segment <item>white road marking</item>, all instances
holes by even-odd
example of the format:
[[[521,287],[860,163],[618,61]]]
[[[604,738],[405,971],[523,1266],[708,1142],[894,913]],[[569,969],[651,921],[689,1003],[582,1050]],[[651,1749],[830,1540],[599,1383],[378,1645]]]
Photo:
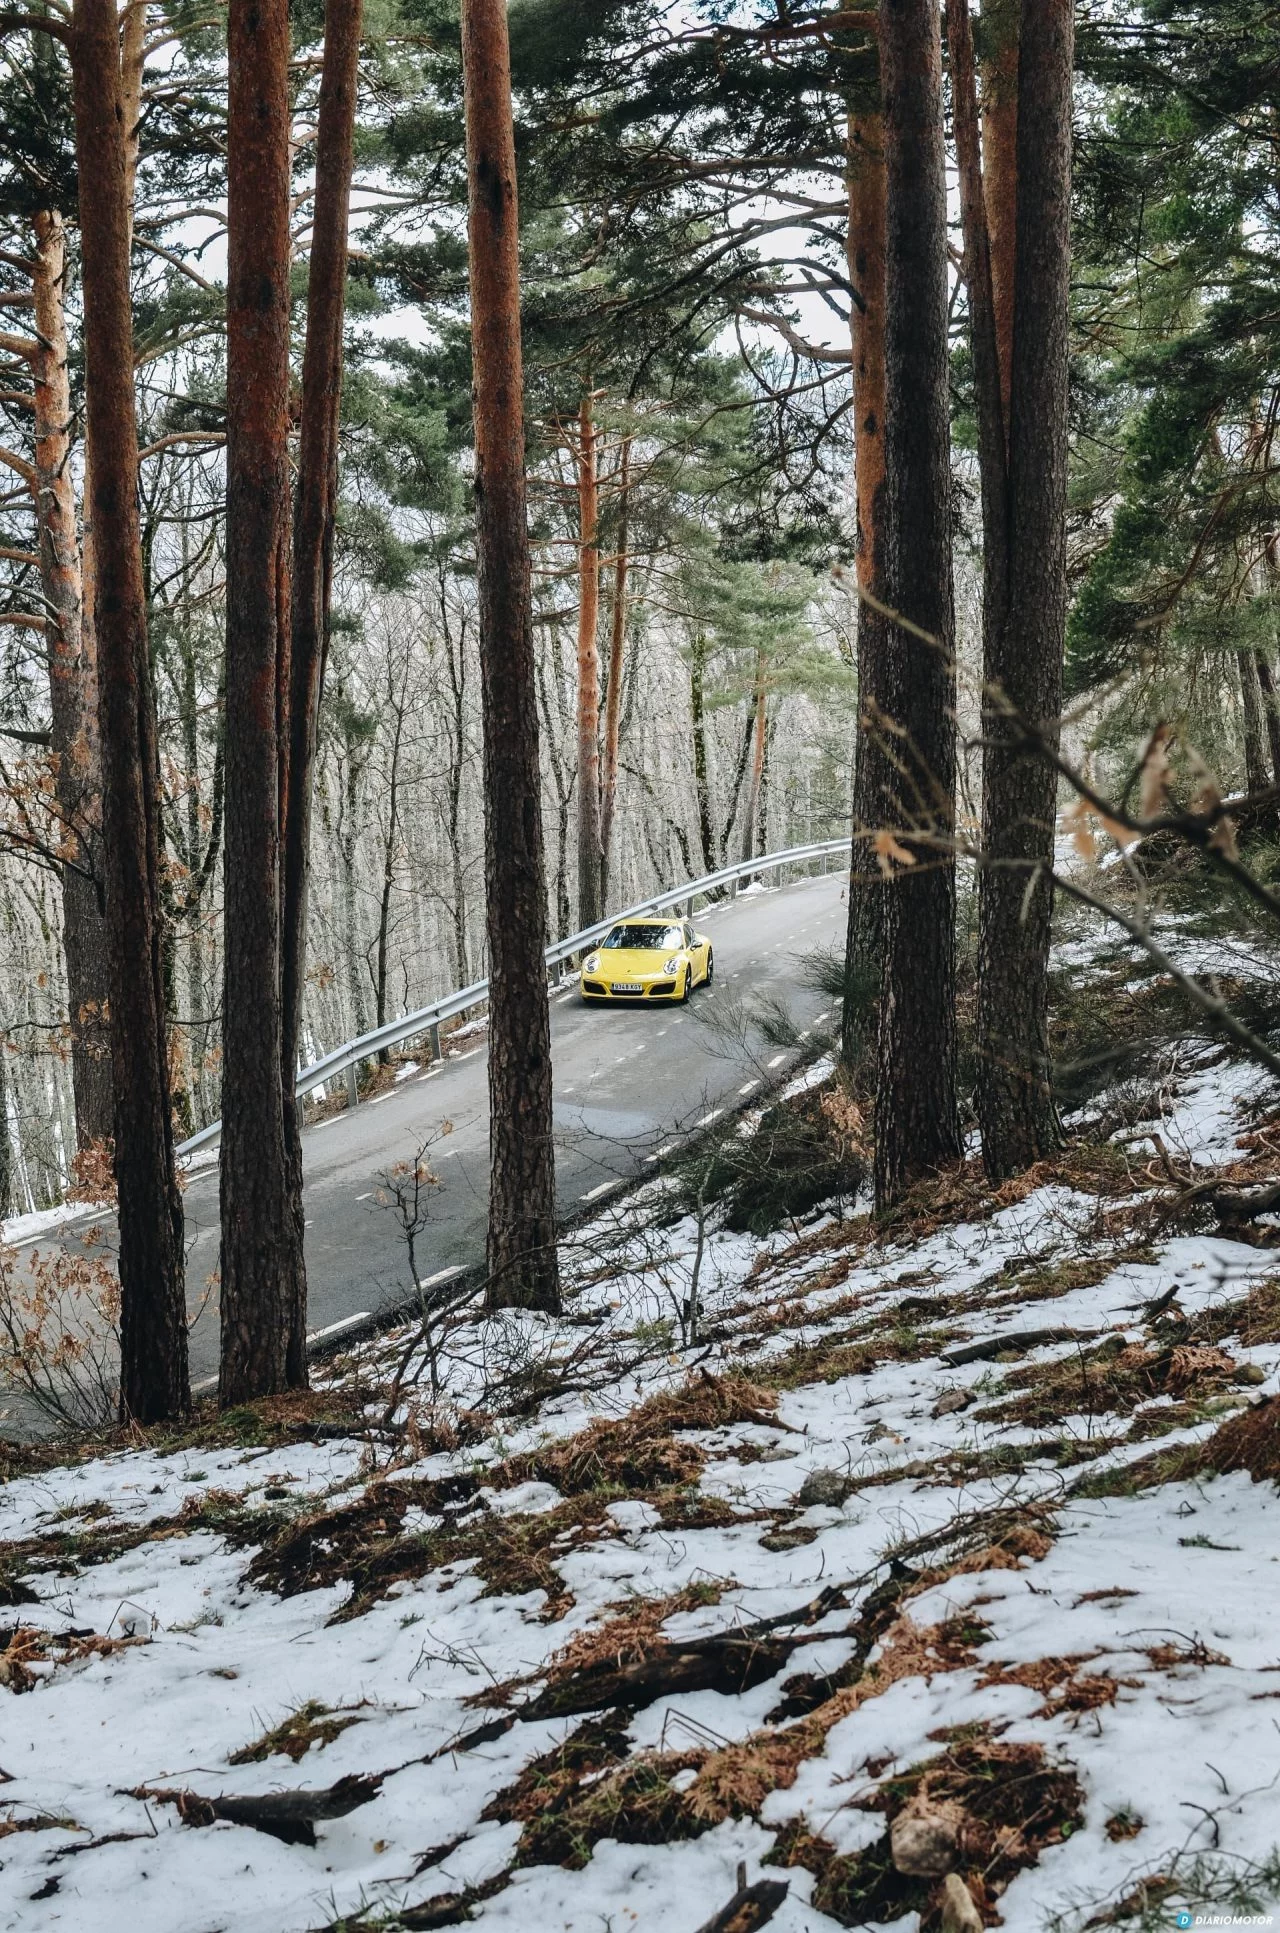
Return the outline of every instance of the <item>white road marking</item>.
[[[419,1289],[424,1289],[434,1286],[463,1274],[465,1270],[464,1265],[451,1265],[440,1270],[425,1279],[420,1278],[418,1283]]]
[[[747,1095],[754,1091],[760,1084],[759,1080],[755,1079],[741,1086],[738,1091],[740,1095]]]
[[[695,1125],[701,1127],[708,1125],[718,1119],[724,1110],[720,1108],[716,1108],[705,1115],[699,1118]]]
[[[344,1114],[340,1114],[331,1117],[317,1124],[307,1132],[313,1133],[321,1131],[336,1124],[339,1120],[346,1118]]]
[[[455,1148],[443,1151],[442,1153],[435,1157],[438,1161],[453,1158],[460,1152]]]
[[[582,1201],[591,1201],[621,1186],[622,1182],[620,1178],[614,1178],[599,1184],[581,1197]]]
[[[377,1105],[394,1097],[394,1089],[387,1092],[374,1098],[366,1104],[371,1107]]]
[[[786,1058],[785,1052],[780,1052],[770,1059],[767,1064],[769,1068],[775,1067],[782,1063]]]
[[[655,1152],[654,1158],[656,1159],[664,1157],[672,1153],[675,1145],[674,1143],[668,1143],[658,1148]]]
[[[478,1047],[450,1057],[457,1062],[464,1061],[474,1056],[482,1050]]]
[[[355,1198],[357,1202],[360,1202],[372,1199],[376,1191],[370,1190],[359,1195]]]

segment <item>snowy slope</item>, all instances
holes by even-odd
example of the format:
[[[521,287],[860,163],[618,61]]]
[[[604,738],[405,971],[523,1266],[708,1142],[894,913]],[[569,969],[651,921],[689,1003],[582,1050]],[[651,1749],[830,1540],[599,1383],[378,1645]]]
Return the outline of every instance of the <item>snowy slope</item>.
[[[904,1810],[952,1821],[957,1864],[988,1923],[1024,1928],[1171,1923],[1175,1906],[1280,1911],[1280,1498],[1273,1483],[1204,1473],[1197,1450],[1222,1424],[1280,1390],[1280,1314],[1275,1251],[1217,1233],[1140,1143],[988,1194],[970,1172],[889,1226],[825,1215],[760,1239],[725,1231],[677,1218],[661,1182],[566,1247],[570,1317],[454,1328],[436,1405],[414,1358],[386,1429],[387,1384],[412,1335],[382,1339],[334,1365],[330,1387],[250,1444],[204,1436],[168,1452],[133,1449],[13,1477],[0,1496],[0,1927],[102,1933],[304,1933],[325,1928],[447,1925],[695,1933],[734,1893],[737,1869],[789,1882],[776,1929],[938,1926],[941,1878],[898,1874],[886,1852]],[[1235,1146],[1241,1097],[1266,1107],[1260,1083],[1208,1055],[1177,1095],[1179,1159],[1251,1179],[1268,1157]],[[674,1319],[697,1266],[703,1340],[682,1349]],[[322,1415],[349,1417],[350,1433],[314,1437]],[[309,1793],[285,1819],[271,1799]]]

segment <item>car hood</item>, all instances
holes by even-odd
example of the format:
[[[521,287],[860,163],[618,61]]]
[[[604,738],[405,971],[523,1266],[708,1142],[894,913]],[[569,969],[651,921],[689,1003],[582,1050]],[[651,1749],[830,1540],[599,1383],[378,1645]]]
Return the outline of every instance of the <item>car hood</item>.
[[[628,949],[600,950],[597,972],[602,978],[618,980],[649,975],[660,977],[666,961],[681,954],[684,948],[670,950]]]

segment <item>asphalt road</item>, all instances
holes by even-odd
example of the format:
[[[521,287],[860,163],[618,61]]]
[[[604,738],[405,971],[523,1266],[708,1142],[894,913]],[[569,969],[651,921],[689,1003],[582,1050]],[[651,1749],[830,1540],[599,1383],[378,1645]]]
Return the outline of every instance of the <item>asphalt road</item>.
[[[557,1184],[561,1214],[571,1215],[672,1151],[682,1138],[750,1100],[751,1094],[782,1075],[794,1054],[780,1053],[738,1022],[745,1002],[779,996],[806,1028],[830,1009],[830,1001],[801,984],[806,955],[844,942],[846,880],[842,872],[712,906],[695,920],[714,939],[715,981],[683,1006],[583,1007],[574,982],[552,999]],[[312,1333],[338,1332],[405,1300],[412,1290],[405,1244],[393,1214],[378,1201],[380,1176],[431,1138],[430,1162],[442,1184],[431,1193],[429,1226],[417,1245],[419,1277],[428,1284],[483,1262],[485,1232],[488,1114],[483,1033],[469,1049],[462,1041],[441,1063],[399,1081],[393,1090],[312,1127],[304,1135],[309,1313]],[[219,1258],[217,1160],[191,1174],[185,1193],[189,1293],[193,1315]],[[217,1316],[210,1302],[190,1332],[193,1383],[217,1374]]]

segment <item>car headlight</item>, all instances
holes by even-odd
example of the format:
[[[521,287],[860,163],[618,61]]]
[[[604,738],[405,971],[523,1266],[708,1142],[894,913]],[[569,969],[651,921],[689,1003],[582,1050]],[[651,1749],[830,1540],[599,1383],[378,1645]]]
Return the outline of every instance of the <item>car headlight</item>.
[[[587,957],[583,963],[583,971],[587,973],[594,973],[598,971],[600,966],[600,961],[598,953],[592,953]]]
[[[674,956],[664,963],[662,970],[664,974],[674,974],[677,970],[680,964],[678,956]]]

